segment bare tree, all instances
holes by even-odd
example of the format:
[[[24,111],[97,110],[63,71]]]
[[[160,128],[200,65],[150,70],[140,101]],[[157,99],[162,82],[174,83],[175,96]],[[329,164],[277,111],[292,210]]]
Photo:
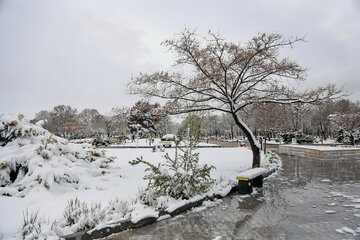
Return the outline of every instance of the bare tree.
[[[294,132],[301,130],[301,132],[304,132],[304,122],[306,118],[305,117],[309,112],[311,108],[312,105],[305,103],[295,103],[288,106],[288,109],[290,113],[290,121],[291,119],[292,127]]]
[[[166,115],[155,125],[155,128],[158,136],[162,136],[169,133],[174,133],[178,132],[179,128],[181,127],[179,123],[174,122],[169,115]]]
[[[96,121],[98,117],[101,114],[95,109],[85,109],[81,111],[78,116],[78,120],[82,133],[83,136],[88,136],[86,137],[92,136],[96,133],[98,129],[96,127]]]
[[[172,39],[165,41],[161,44],[176,53],[174,66],[185,65],[190,66],[192,73],[184,75],[178,72],[157,72],[150,74],[141,74],[129,83],[130,93],[151,97],[157,97],[170,100],[167,106],[171,113],[178,113],[211,110],[217,110],[231,114],[237,126],[244,132],[250,143],[253,154],[253,168],[260,165],[260,146],[252,132],[245,122],[240,117],[239,112],[256,103],[274,103],[287,104],[307,102],[314,102],[320,99],[335,97],[340,92],[333,84],[313,90],[300,93],[285,86],[283,80],[294,80],[301,81],[305,79],[306,70],[290,59],[279,57],[279,49],[288,46],[292,47],[295,42],[302,41],[302,38],[286,39],[279,34],[274,33],[257,35],[245,44],[227,42],[218,35],[209,31],[204,40],[204,45],[195,31],[186,29]]]
[[[319,104],[316,104],[311,110],[311,120],[312,130],[315,130],[317,135],[322,137],[321,138],[322,142],[327,139],[329,133],[331,128],[330,127],[329,115],[334,112],[334,106],[333,101],[327,101]]]
[[[124,107],[114,107],[116,108],[112,108],[111,112],[107,115],[110,119],[113,126],[115,132],[119,135],[123,135],[128,132],[129,132],[127,121],[127,115],[128,109]]]
[[[59,105],[54,107],[54,109],[50,112],[50,116],[48,124],[48,130],[53,133],[59,136],[66,137],[67,137],[67,130],[66,125],[69,121],[70,122],[76,123],[77,121],[76,116],[77,118],[77,110],[72,108],[71,106],[63,105]]]
[[[261,133],[269,138],[273,137],[277,134],[285,132],[290,129],[290,115],[291,115],[286,107],[282,105],[270,103],[271,104],[255,104],[249,111],[254,120],[254,129],[260,129]]]

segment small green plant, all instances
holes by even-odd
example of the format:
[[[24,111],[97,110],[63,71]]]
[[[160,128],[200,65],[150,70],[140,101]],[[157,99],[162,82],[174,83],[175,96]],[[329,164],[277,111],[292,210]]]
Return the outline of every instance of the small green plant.
[[[196,134],[190,137],[189,130],[183,131],[175,142],[176,143],[175,150],[175,155],[172,159],[167,152],[163,157],[164,157],[166,161],[157,165],[152,164],[144,160],[142,156],[141,157],[129,162],[131,165],[144,164],[148,166],[145,170],[148,174],[142,179],[148,180],[148,184],[146,190],[153,192],[152,196],[156,197],[165,196],[169,196],[176,199],[187,199],[198,194],[202,194],[208,191],[215,181],[215,180],[210,177],[210,171],[216,167],[210,166],[206,164],[202,166],[199,165],[199,153],[194,152],[199,142],[200,130],[200,125],[197,127]],[[180,143],[182,143],[186,146],[181,146]]]
[[[41,232],[41,223],[38,218],[38,211],[28,213],[30,212],[27,209],[24,213],[23,211],[23,222],[21,230],[22,238],[25,239],[30,237],[31,236],[35,236],[40,234]]]
[[[64,226],[72,226],[74,231],[88,230],[94,227],[101,221],[105,218],[105,211],[101,210],[101,205],[98,203],[91,203],[90,208],[86,202],[82,202],[77,198],[69,200],[67,205],[64,211],[63,215],[65,219]]]
[[[109,204],[107,208],[107,216],[115,216],[119,218],[124,218],[128,213],[129,215],[129,204],[128,202],[123,200],[119,200],[117,197],[115,200],[109,202]]]

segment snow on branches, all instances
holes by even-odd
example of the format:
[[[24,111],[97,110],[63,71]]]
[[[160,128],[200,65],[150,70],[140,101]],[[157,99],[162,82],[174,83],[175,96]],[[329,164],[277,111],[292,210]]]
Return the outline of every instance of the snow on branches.
[[[253,161],[253,167],[258,167],[260,160],[260,151],[257,141],[249,128],[239,116],[239,112],[254,104],[271,103],[282,104],[305,103],[312,103],[320,100],[336,98],[341,95],[342,90],[331,84],[308,91],[300,92],[295,89],[289,88],[287,80],[303,81],[306,77],[306,70],[288,58],[280,56],[279,51],[284,47],[291,47],[296,43],[304,40],[300,38],[284,38],[281,34],[273,33],[260,33],[245,44],[225,41],[220,35],[209,31],[203,41],[196,31],[186,29],[172,39],[165,41],[161,44],[175,54],[174,66],[186,66],[193,71],[189,75],[178,72],[166,72],[162,71],[149,74],[141,74],[130,82],[128,86],[131,93],[143,95],[145,97],[156,97],[168,100],[167,107],[174,113],[214,110],[230,113],[238,126],[245,134],[249,140],[254,154]]]
[[[355,145],[355,138],[356,138],[360,137],[360,109],[357,110],[350,113],[340,113],[330,114],[328,118],[330,119],[331,125],[333,129],[339,131],[340,134],[344,137],[349,137],[350,141],[352,145]]]

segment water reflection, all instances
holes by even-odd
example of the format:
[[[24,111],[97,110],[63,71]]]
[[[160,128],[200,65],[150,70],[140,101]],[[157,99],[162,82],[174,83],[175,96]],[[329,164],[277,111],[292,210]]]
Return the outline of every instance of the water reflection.
[[[273,184],[265,184],[263,188],[258,190],[258,192],[247,198],[241,200],[237,209],[245,214],[245,217],[237,222],[235,226],[234,236],[241,236],[242,239],[257,239],[257,235],[261,235],[264,239],[273,239],[273,237],[279,237],[279,235],[286,239],[287,234],[287,229],[283,227],[283,223],[288,219],[289,215],[287,209],[291,205],[283,193],[283,188],[280,188]]]
[[[303,185],[312,180],[327,179],[340,183],[344,181],[355,180],[360,180],[360,160],[322,160],[310,159],[302,157],[286,156],[282,155],[281,157],[283,162],[283,169],[281,173],[283,176],[297,180],[300,186]]]
[[[283,168],[280,172],[265,180],[263,188],[251,195],[245,196],[234,194],[223,199],[223,203],[219,205],[200,212],[188,212],[181,216],[174,219],[169,219],[138,229],[127,231],[109,239],[213,239],[220,235],[225,239],[350,239],[354,239],[352,235],[341,235],[334,230],[344,227],[355,229],[359,226],[360,210],[353,207],[343,207],[354,205],[351,201],[360,197],[360,160],[316,160],[299,157],[282,156]],[[327,214],[326,211],[333,211],[335,214]]]

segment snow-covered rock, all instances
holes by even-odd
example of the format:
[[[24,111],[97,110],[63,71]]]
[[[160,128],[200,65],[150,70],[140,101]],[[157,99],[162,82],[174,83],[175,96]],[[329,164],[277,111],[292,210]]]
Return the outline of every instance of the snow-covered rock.
[[[36,188],[44,188],[50,191],[67,191],[67,188],[76,189],[89,188],[94,187],[90,184],[93,178],[100,178],[107,173],[106,169],[113,160],[113,158],[106,157],[104,152],[90,148],[86,145],[73,144],[62,138],[53,135],[49,132],[38,125],[31,124],[20,115],[16,117],[6,114],[0,114],[0,121],[0,195],[23,197]]]

